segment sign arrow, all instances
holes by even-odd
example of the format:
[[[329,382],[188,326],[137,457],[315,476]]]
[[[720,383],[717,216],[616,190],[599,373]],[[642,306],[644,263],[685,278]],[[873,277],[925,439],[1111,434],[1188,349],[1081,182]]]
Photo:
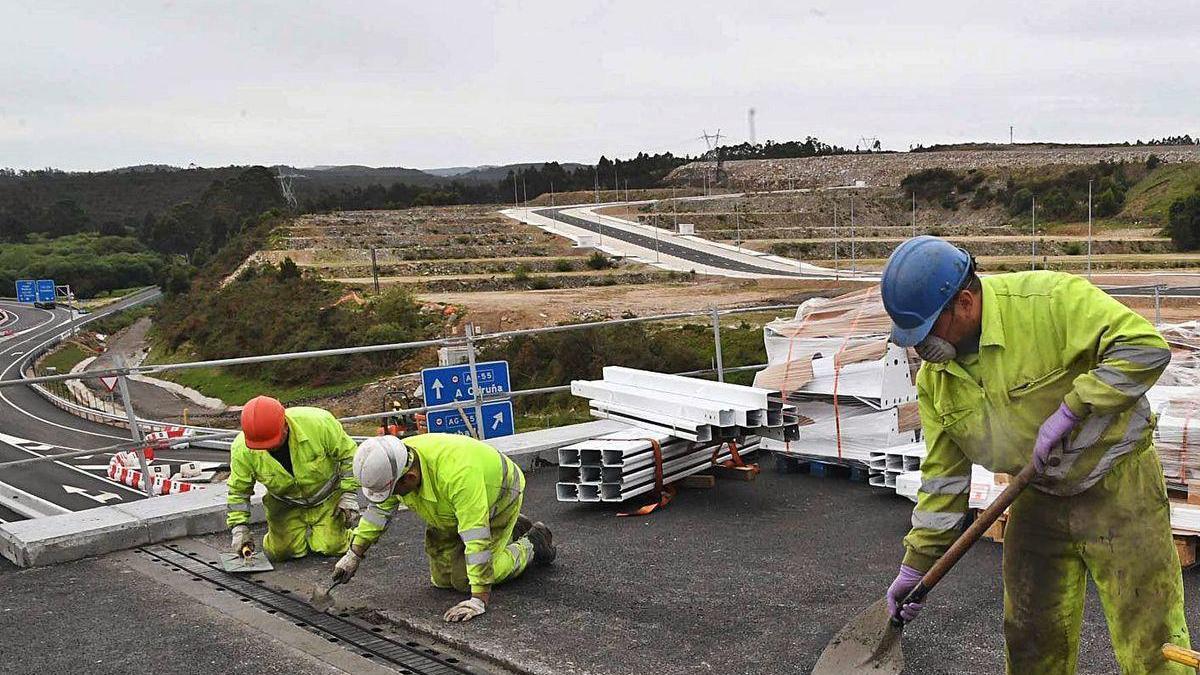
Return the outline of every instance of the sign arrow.
[[[63,484],[63,490],[69,493],[81,495],[102,504],[112,500],[120,500],[121,496],[117,494],[106,492],[101,492],[97,494],[92,494],[85,489]]]
[[[493,431],[496,430],[503,421],[503,413],[498,413],[493,416],[493,423],[491,427]]]
[[[430,387],[435,391],[435,396],[440,399],[442,390],[444,385],[440,381],[440,379],[435,379]]]

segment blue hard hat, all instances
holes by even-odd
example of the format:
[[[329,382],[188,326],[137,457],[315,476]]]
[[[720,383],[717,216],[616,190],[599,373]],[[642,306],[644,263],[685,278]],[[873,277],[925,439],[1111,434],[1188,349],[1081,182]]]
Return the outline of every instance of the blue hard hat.
[[[901,347],[914,346],[926,337],[940,314],[959,291],[973,269],[973,262],[968,252],[938,237],[923,235],[908,240],[899,245],[890,256],[882,273],[881,294],[884,307],[893,322],[891,341]]]

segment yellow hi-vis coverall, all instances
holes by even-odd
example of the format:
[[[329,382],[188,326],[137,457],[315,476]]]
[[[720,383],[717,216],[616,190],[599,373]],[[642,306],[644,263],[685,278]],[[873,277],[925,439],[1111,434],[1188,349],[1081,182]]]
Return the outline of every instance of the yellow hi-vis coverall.
[[[982,329],[978,352],[943,364],[924,363],[917,377],[920,413],[928,454],[922,465],[922,482],[907,538],[905,564],[926,571],[956,537],[967,510],[972,462],[997,472],[1016,473],[1030,462],[1039,425],[1063,403],[1084,420],[1073,430],[1059,466],[1047,468],[1012,506],[1004,543],[1005,627],[1008,673],[1048,675],[1075,673],[1087,574],[1098,587],[1118,662],[1123,673],[1187,673],[1185,668],[1168,664],[1159,652],[1162,643],[1190,644],[1183,611],[1181,568],[1171,536],[1168,501],[1162,471],[1152,441],[1154,421],[1145,395],[1171,359],[1167,344],[1149,322],[1079,276],[1040,270],[983,278]]]
[[[533,548],[527,537],[512,542],[511,537],[522,504],[525,479],[520,469],[506,456],[487,444],[463,435],[430,433],[406,438],[403,442],[418,455],[421,477],[419,488],[402,497],[393,495],[380,504],[369,504],[353,534],[353,545],[366,548],[378,541],[402,502],[426,522],[425,544],[433,586],[474,593],[486,592],[491,586],[520,575],[532,560]]]
[[[293,407],[284,412],[289,431],[288,444],[292,465],[291,474],[265,450],[252,450],[246,447],[243,434],[238,434],[231,447],[231,473],[228,480],[227,523],[229,527],[248,523],[250,516],[250,499],[256,482],[262,482],[268,490],[263,502],[266,512],[268,531],[263,543],[263,550],[272,561],[303,557],[311,550],[324,555],[340,555],[348,549],[350,538],[349,531],[337,511],[337,505],[343,493],[355,493],[360,487],[351,470],[356,444],[346,433],[340,422],[326,410],[309,407]]]

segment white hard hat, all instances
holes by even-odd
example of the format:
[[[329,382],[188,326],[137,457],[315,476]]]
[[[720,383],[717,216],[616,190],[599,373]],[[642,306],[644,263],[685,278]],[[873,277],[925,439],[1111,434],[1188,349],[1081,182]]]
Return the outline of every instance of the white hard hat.
[[[388,435],[369,438],[360,444],[353,461],[353,473],[362,486],[364,495],[370,502],[379,503],[391,496],[395,482],[412,466],[412,456],[405,444],[397,437]]]

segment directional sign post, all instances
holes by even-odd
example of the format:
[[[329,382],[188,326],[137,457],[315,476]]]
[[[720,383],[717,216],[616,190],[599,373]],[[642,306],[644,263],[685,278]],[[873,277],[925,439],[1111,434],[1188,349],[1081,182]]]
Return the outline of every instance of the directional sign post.
[[[458,365],[423,369],[421,374],[425,405],[433,406],[460,401],[473,400],[475,393],[472,386],[469,363]],[[504,361],[476,363],[476,369],[479,379],[479,395],[486,397],[491,397],[511,392],[508,363]]]
[[[48,279],[39,279],[36,283],[36,300],[39,302],[55,302],[56,299],[55,284],[54,280]]]
[[[481,405],[483,416],[483,438],[488,439],[511,435],[515,432],[513,410],[511,401],[498,401]],[[458,409],[430,411],[427,415],[428,430],[433,433],[449,433],[465,435],[473,435],[462,415]],[[462,410],[466,415],[472,427],[478,427],[475,410],[472,406],[463,406]]]
[[[36,295],[35,282],[32,280],[18,280],[16,283],[16,292],[18,302],[31,304],[37,300]]]

